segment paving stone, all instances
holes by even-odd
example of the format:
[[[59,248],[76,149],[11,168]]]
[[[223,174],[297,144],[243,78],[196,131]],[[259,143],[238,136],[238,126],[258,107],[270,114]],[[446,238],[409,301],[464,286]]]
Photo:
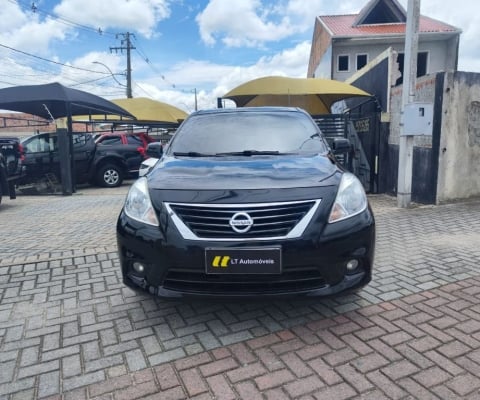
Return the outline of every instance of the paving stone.
[[[79,375],[75,377],[69,378],[63,380],[63,390],[68,391],[94,383],[102,381],[106,379],[104,371],[98,371],[90,373],[87,374]]]
[[[6,209],[9,223],[4,227],[8,235],[0,250],[0,358],[2,364],[0,396],[30,396],[35,387],[50,397],[65,394],[65,399],[87,395],[86,387],[103,382],[106,378],[162,368],[169,373],[169,384],[162,389],[174,398],[184,398],[188,392],[179,379],[179,371],[175,366],[191,353],[200,358],[209,355],[197,368],[210,389],[197,395],[252,396],[301,396],[314,399],[326,394],[347,398],[361,394],[370,400],[384,395],[391,398],[424,397],[454,398],[447,395],[469,398],[478,390],[480,337],[480,283],[478,268],[480,257],[477,243],[480,236],[479,201],[399,210],[389,196],[371,196],[372,206],[377,216],[377,242],[376,263],[373,282],[357,294],[328,299],[284,300],[272,302],[189,302],[161,300],[125,288],[121,282],[113,227],[126,193],[125,187],[110,191],[91,189],[94,195],[46,198],[19,196],[14,207]],[[284,369],[313,389],[317,377],[325,385],[305,392],[295,381],[279,383],[279,387],[265,386],[262,394],[254,380],[264,375],[280,376]],[[38,218],[35,235],[20,229],[33,214]],[[55,213],[64,213],[69,220],[61,226],[47,217]],[[149,396],[160,389],[157,382],[142,394]],[[39,235],[56,238],[47,242],[33,240]],[[133,391],[122,389],[120,396],[132,395]],[[40,203],[44,212],[37,212]]]
[[[41,363],[27,367],[20,368],[18,372],[18,378],[22,378],[34,376],[55,370],[59,370],[60,366],[59,360],[55,360],[47,362]]]
[[[126,360],[130,371],[138,371],[146,368],[147,364],[145,359],[141,351],[142,350],[137,349],[125,353]]]
[[[38,397],[40,398],[49,396],[54,395],[60,392],[60,375],[59,371],[55,371],[40,375],[39,378]]]
[[[114,366],[122,366],[122,372],[126,370],[126,366],[123,365],[124,361],[123,356],[119,354],[103,357],[90,361],[85,361],[84,366],[86,372],[91,372],[99,370],[103,370],[108,369],[110,372]]]
[[[37,363],[39,359],[39,350],[40,352],[39,346],[37,346],[28,348],[22,350],[22,354],[20,362],[20,366],[24,367],[25,366],[31,365]],[[2,367],[3,369],[3,365],[2,363]]]
[[[15,371],[16,362],[14,361],[8,361],[6,362],[2,362],[2,364],[0,370],[0,384],[11,382],[13,381],[13,379]]]
[[[428,388],[442,384],[447,381],[451,379],[452,376],[438,367],[435,366],[431,368],[422,370],[414,375],[413,374],[413,378],[419,383],[425,387]]]
[[[35,378],[30,377],[25,379],[18,379],[14,381],[8,383],[0,384],[0,396],[4,396],[8,395],[28,389],[34,388],[35,382]]]
[[[82,369],[80,355],[76,354],[74,355],[62,358],[62,375],[64,378],[68,378],[74,376],[79,375],[82,373]]]
[[[218,375],[207,378],[208,387],[213,394],[214,398],[229,400],[233,400],[236,399],[236,395],[223,375]]]
[[[176,349],[167,351],[153,355],[149,357],[148,358],[149,362],[151,366],[157,365],[174,360],[176,360],[182,358],[186,356],[186,352],[182,348],[178,348]]]
[[[75,354],[77,354],[80,352],[80,348],[77,344],[73,346],[63,347],[64,348],[49,351],[45,352],[44,350],[42,353],[42,361],[48,361],[57,359],[61,358]]]

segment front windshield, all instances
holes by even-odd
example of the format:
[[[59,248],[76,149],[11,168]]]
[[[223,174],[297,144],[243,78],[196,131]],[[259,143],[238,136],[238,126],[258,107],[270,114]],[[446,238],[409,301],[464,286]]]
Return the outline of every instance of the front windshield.
[[[169,153],[177,154],[184,154],[189,153],[214,155],[241,152],[272,152],[285,153],[318,152],[322,153],[328,150],[319,128],[309,116],[299,111],[258,111],[247,111],[209,113],[193,115],[185,121],[176,133],[169,146]]]

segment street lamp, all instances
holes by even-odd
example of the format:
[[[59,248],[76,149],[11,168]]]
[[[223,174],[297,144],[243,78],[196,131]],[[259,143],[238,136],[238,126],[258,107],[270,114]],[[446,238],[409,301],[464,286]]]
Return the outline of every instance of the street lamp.
[[[116,74],[105,64],[101,62],[97,61],[93,61],[94,64],[98,64],[104,66],[109,72],[116,83],[123,87],[127,88],[127,97],[129,97],[129,95],[128,86],[122,83],[117,79],[115,75],[120,75],[124,76],[124,74]]]

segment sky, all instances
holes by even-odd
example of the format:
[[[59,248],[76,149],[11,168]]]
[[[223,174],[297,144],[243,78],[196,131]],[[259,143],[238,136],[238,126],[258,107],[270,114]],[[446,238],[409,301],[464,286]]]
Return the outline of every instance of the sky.
[[[368,0],[149,0],[8,0],[0,1],[0,87],[48,83],[56,81],[70,87],[94,93],[108,99],[126,98],[125,73],[127,69],[126,42],[128,32],[132,47],[131,58],[133,97],[147,97],[172,104],[189,113],[196,109],[216,107],[217,99],[235,87],[250,80],[264,76],[277,75],[293,77],[306,77],[314,24],[316,16],[357,13],[367,4]],[[480,3],[476,0],[421,0],[421,13],[462,29],[459,54],[459,71],[480,72]],[[408,0],[397,0],[407,10]]]

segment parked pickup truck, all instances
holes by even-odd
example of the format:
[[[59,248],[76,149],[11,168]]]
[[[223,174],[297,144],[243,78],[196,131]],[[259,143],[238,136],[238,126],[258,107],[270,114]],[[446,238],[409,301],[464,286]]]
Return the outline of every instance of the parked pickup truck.
[[[113,187],[120,186],[125,178],[137,178],[140,165],[145,158],[146,145],[154,139],[144,133],[132,133],[120,132],[107,133],[95,136],[89,133],[75,131],[72,135],[73,143],[73,156],[75,161],[73,171],[76,183],[89,183],[107,187]],[[22,142],[25,153],[25,159],[24,163],[26,172],[21,184],[33,183],[53,173],[60,181],[60,162],[58,144],[58,138],[56,133],[40,133],[27,138]]]
[[[15,137],[4,137],[0,137],[0,204],[3,196],[8,195],[12,199],[16,199],[15,185],[22,177],[22,172],[23,150],[19,138]]]

